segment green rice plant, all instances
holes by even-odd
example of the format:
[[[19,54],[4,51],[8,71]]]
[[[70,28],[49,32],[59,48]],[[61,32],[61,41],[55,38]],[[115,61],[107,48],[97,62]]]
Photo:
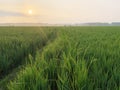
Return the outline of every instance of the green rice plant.
[[[21,64],[26,62],[25,59],[26,58],[27,58],[29,54],[32,54],[32,56],[35,56],[36,52],[36,50],[42,48],[46,44],[48,40],[51,40],[55,38],[57,32],[53,33],[54,30],[46,30],[46,28],[34,27],[0,27],[0,78],[4,77],[3,76],[8,74],[13,69]]]
[[[23,90],[27,90],[25,89],[32,90],[119,90],[120,88],[120,54],[119,56],[120,50],[120,27],[50,27],[45,28],[50,30],[52,29],[59,30],[56,32],[52,32],[58,35],[57,36],[56,38],[52,43],[48,43],[47,46],[44,47],[42,52],[35,54],[35,59],[34,57],[31,61],[32,64],[31,64],[25,67],[26,69],[22,70],[18,76],[19,77],[14,80],[8,85],[8,89],[11,90],[17,90],[15,89]],[[21,84],[15,87],[15,82],[21,82],[23,80],[22,82],[28,82],[31,84],[28,84],[24,83],[23,85]],[[39,86],[43,88],[41,89],[36,87]],[[21,73],[23,72],[27,72],[25,74]],[[52,37],[52,35],[49,36]]]
[[[38,67],[34,65],[33,64],[31,61],[33,61],[33,58],[30,57],[30,61],[32,63],[28,64],[28,66],[22,71],[21,71],[15,81],[14,79],[14,82],[10,82],[8,86],[9,89],[10,87],[10,90],[17,90],[15,89],[20,90],[47,90],[47,86],[48,88],[47,83],[48,83],[47,79],[47,75],[44,76],[44,70],[43,68],[42,70],[43,66],[41,66],[45,64],[45,61],[41,60],[40,62],[40,64],[41,62],[40,67]]]

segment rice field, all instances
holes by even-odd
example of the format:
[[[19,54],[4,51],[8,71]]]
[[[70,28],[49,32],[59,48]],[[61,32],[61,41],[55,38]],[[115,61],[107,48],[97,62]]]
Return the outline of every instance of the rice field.
[[[17,67],[20,63],[24,62],[25,63],[24,61],[26,57],[27,57],[29,53],[30,54],[34,55],[36,52],[37,48],[42,48],[42,46],[44,46],[50,36],[50,35],[52,31],[51,30],[47,31],[49,30],[42,31],[44,30],[40,28],[36,28],[32,27],[33,28],[27,27],[1,27],[0,30],[0,73],[1,79],[3,75],[8,73],[13,68]]]
[[[31,27],[33,28],[27,27],[4,27],[0,28],[0,71],[1,77],[4,71],[4,75],[5,74],[18,66],[21,62],[26,63],[23,61],[27,61],[26,65],[23,65],[23,67],[14,78],[15,79],[9,80],[7,81],[6,88],[8,90],[120,90],[120,27],[84,27],[74,27],[68,26],[70,27]],[[24,58],[27,57],[26,59]],[[1,79],[2,80],[5,78]]]

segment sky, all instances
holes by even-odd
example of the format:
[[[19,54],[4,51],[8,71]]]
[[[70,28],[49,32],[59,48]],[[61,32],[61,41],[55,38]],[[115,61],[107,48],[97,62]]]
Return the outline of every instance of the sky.
[[[52,23],[77,23],[94,22],[119,22],[120,20],[120,0],[0,0],[0,23]]]

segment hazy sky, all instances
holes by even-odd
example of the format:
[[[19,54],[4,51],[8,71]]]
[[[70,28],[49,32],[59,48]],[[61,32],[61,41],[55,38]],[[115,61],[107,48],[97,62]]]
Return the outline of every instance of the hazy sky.
[[[120,0],[0,0],[0,23],[22,23],[26,22],[41,23],[75,23],[92,22],[116,22],[120,21]]]

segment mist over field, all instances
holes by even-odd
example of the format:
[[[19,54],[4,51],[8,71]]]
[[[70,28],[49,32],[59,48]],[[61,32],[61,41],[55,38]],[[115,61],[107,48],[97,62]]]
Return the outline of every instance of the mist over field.
[[[120,90],[120,10],[120,0],[0,0],[0,90]]]
[[[18,1],[14,0],[1,0],[0,3],[0,23],[46,23],[53,24],[73,23],[77,23],[96,22],[109,22],[107,23],[114,22],[119,22],[120,20],[120,11],[119,13],[120,5],[119,6],[120,1],[118,0],[51,0],[53,1],[47,0],[22,0]]]

